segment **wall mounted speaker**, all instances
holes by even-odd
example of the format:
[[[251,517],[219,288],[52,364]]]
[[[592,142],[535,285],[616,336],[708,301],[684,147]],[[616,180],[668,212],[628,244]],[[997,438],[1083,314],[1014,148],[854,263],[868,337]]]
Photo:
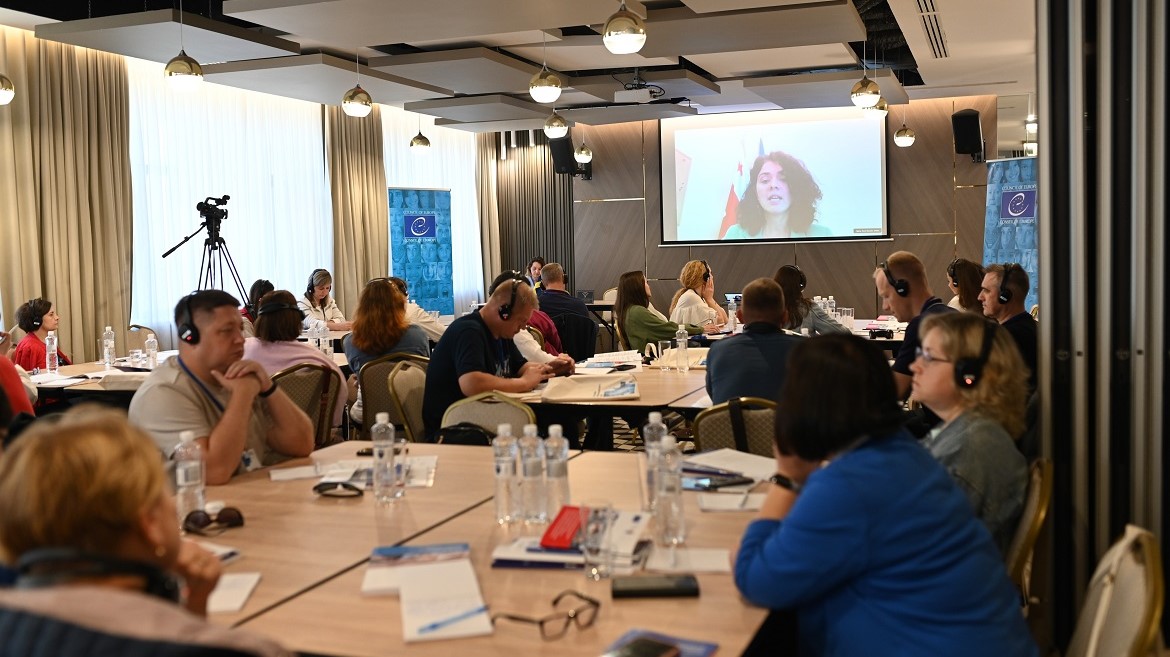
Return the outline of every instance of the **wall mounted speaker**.
[[[574,174],[577,170],[577,163],[574,157],[574,144],[571,131],[565,138],[549,139],[549,148],[553,158],[555,172],[561,174]]]
[[[982,161],[984,150],[984,143],[982,135],[979,111],[972,109],[963,109],[952,114],[952,127],[956,154],[970,154],[974,162]]]

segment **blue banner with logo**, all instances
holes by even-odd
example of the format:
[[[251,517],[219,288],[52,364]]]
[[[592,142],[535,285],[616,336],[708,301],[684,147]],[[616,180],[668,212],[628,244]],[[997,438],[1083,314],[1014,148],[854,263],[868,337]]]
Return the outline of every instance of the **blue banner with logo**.
[[[450,198],[450,190],[388,188],[388,197],[390,226],[391,274],[407,281],[410,298],[426,311],[438,311],[442,314],[454,314]]]
[[[1038,301],[1038,254],[1036,157],[992,161],[988,163],[988,177],[983,258],[983,265],[1017,263],[1028,273],[1030,286],[1024,309],[1031,309]]]

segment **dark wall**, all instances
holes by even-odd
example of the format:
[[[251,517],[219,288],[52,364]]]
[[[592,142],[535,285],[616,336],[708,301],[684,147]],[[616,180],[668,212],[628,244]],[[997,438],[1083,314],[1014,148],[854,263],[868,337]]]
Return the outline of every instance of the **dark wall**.
[[[872,283],[872,271],[891,252],[904,249],[916,253],[926,264],[934,293],[948,301],[945,268],[955,256],[981,261],[986,179],[986,165],[972,163],[968,155],[954,155],[950,116],[956,110],[970,108],[980,111],[985,141],[996,144],[996,99],[993,95],[913,102],[908,106],[895,106],[887,118],[887,166],[888,208],[891,239],[872,242],[661,247],[661,211],[658,125],[656,121],[589,127],[585,135],[594,153],[592,181],[573,179],[575,267],[574,288],[595,290],[598,297],[626,271],[640,269],[648,272],[656,306],[665,313],[678,284],[676,278],[683,264],[692,259],[708,260],[716,276],[716,297],[741,289],[754,278],[773,275],[780,265],[795,262],[808,274],[807,296],[834,294],[839,306],[854,307],[859,318],[878,315],[878,302]],[[917,142],[910,148],[897,148],[892,141],[893,132],[900,127],[904,110],[906,124],[917,132]]]

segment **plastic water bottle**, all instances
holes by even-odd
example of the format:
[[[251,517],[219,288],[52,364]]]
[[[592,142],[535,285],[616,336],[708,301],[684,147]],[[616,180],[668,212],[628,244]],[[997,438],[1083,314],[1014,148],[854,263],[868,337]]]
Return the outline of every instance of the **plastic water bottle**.
[[[682,495],[682,455],[673,436],[667,435],[662,440],[662,452],[659,462],[657,488],[657,496],[654,515],[659,544],[672,546],[684,543],[686,538],[686,523]]]
[[[550,518],[555,516],[563,506],[570,503],[570,493],[567,469],[569,443],[563,436],[562,426],[558,424],[549,425],[549,436],[544,442],[546,461],[547,514]]]
[[[102,336],[103,352],[103,363],[107,369],[113,366],[116,358],[115,333],[111,326],[106,326]]]
[[[685,325],[680,324],[676,334],[676,350],[678,369],[681,373],[687,373],[689,370],[689,361],[687,351],[688,334]]]
[[[521,486],[523,517],[526,523],[538,523],[547,522],[546,495],[544,478],[545,472],[545,456],[543,442],[537,433],[537,425],[528,424],[523,427],[523,434],[518,443],[522,481]]]
[[[397,485],[398,477],[396,476],[394,446],[395,429],[389,420],[389,414],[385,412],[378,412],[375,417],[375,422],[369,431],[373,442],[373,484],[375,500],[380,503],[388,503],[396,501],[401,497],[404,491],[401,487]]]
[[[183,431],[180,435],[180,444],[175,448],[172,458],[175,463],[176,504],[180,523],[193,511],[203,510],[205,505],[204,478],[204,461],[201,447],[195,440],[194,431]]]
[[[727,324],[724,328],[729,331],[734,331],[736,327],[737,317],[736,318],[737,304],[733,298],[728,304],[727,310],[728,316]]]
[[[830,295],[827,300],[826,305],[826,311],[831,317],[835,317],[836,313],[836,302],[834,296]]]
[[[155,334],[149,333],[144,345],[146,353],[149,368],[153,368],[157,366],[158,356],[158,349],[159,345]]]
[[[498,524],[507,524],[521,519],[516,507],[519,500],[519,480],[516,463],[517,457],[517,440],[512,434],[511,424],[498,424],[496,437],[492,442],[495,466],[495,493],[496,519]]]
[[[326,325],[319,325],[318,330],[318,347],[326,356],[331,358],[333,354],[333,344],[329,329]]]
[[[59,371],[59,362],[58,339],[55,331],[49,330],[45,340],[46,350],[46,371],[51,374],[57,374]]]
[[[646,480],[645,484],[646,496],[646,505],[643,509],[651,512],[655,509],[657,494],[657,471],[661,459],[663,438],[667,435],[668,430],[662,419],[662,414],[658,412],[651,412],[648,417],[648,421],[643,430],[643,439],[646,457]]]

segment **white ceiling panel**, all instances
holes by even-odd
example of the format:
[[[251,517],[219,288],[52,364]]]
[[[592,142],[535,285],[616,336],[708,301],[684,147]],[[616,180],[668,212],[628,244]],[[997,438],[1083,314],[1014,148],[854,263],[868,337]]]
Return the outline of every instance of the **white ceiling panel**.
[[[648,57],[700,54],[859,41],[865,38],[865,28],[851,0],[831,0],[813,5],[712,14],[698,14],[685,7],[652,11],[647,21],[647,41],[641,52]]]
[[[844,43],[827,44],[764,49],[735,52],[689,55],[687,59],[709,73],[719,78],[741,77],[766,72],[837,68],[860,65],[853,50]]]
[[[489,132],[501,132],[517,130],[543,130],[544,118],[536,119],[528,119],[505,121],[461,122],[448,119],[437,118],[434,123],[438,126],[478,133]]]
[[[694,108],[680,105],[668,104],[638,104],[561,110],[560,112],[569,122],[590,125],[600,125],[697,115],[698,111]]]
[[[764,99],[744,87],[743,80],[729,80],[718,83],[722,93],[712,96],[706,96],[695,99],[694,104],[699,106],[700,113],[704,114],[709,113],[749,111],[782,109],[782,107],[770,101]]]
[[[541,43],[543,38],[545,42],[552,42],[560,40],[560,30],[534,30],[514,31],[495,34],[478,34],[471,37],[462,37],[451,39],[421,40],[412,40],[408,44],[426,50],[446,49],[476,47],[505,47],[520,44],[528,45]]]
[[[561,1],[537,0],[435,0],[390,3],[385,0],[225,0],[223,7],[225,15],[326,42],[366,46],[440,40],[474,39],[475,35],[546,29],[557,26],[601,24],[617,9],[614,0],[583,0]],[[626,0],[630,9],[644,14],[645,10],[638,0]]]
[[[203,64],[274,57],[300,53],[297,43],[189,13],[182,13],[183,27],[180,36],[180,14],[177,10],[163,9],[144,12],[38,25],[34,33],[40,38],[157,62],[166,62],[178,54],[181,40],[187,54]]]
[[[850,95],[852,87],[861,78],[860,71],[846,71],[842,72],[768,77],[747,79],[743,82],[745,89],[786,109],[832,107],[851,107]],[[902,104],[910,102],[906,92],[889,69],[868,71],[869,77],[877,82],[889,105]]]
[[[604,46],[600,35],[591,36],[569,36],[556,43],[550,41],[545,49],[538,43],[507,47],[509,52],[534,62],[541,61],[546,51],[548,67],[563,71],[578,71],[602,69],[662,66],[678,65],[678,56],[648,56],[644,51],[627,55],[616,55],[608,51]]]
[[[352,63],[330,55],[311,54],[295,56],[217,64],[204,67],[205,78],[210,82],[330,105],[340,105],[342,97],[359,79]],[[376,103],[399,106],[406,102],[452,95],[449,90],[402,78],[364,67],[360,67],[360,83]]]
[[[552,112],[548,107],[535,103],[497,94],[493,95],[460,97],[408,103],[404,108],[408,111],[434,116],[461,122],[474,122],[531,119],[539,118],[543,121]]]
[[[672,70],[670,71],[647,71],[639,74],[640,79],[645,83],[661,87],[664,91],[664,98],[685,98],[714,95],[720,92],[718,84],[687,70]],[[632,74],[617,75],[617,80],[610,76],[593,76],[574,79],[572,85],[574,89],[594,95],[606,101],[613,101],[614,93],[624,88],[622,84],[632,82],[634,78]]]
[[[450,89],[461,94],[483,94],[495,92],[527,93],[531,77],[541,68],[483,47],[378,57],[370,60],[368,64],[372,68],[413,80],[418,80]],[[568,77],[561,74],[563,84],[567,86]]]

